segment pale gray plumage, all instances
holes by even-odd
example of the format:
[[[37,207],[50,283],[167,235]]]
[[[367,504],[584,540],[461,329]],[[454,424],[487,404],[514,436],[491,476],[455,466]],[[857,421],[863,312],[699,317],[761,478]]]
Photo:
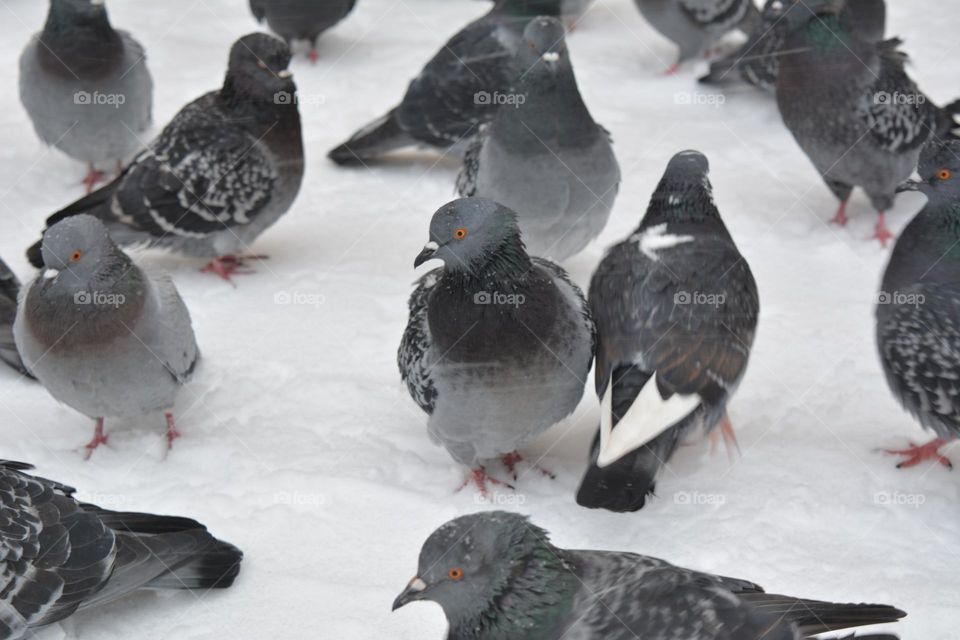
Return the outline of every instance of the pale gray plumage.
[[[187,518],[107,511],[91,504],[78,502],[71,487],[26,473],[33,466],[0,459],[0,640],[15,640],[33,636],[39,628],[63,620],[74,613],[107,604],[140,589],[209,589],[230,587],[239,572],[243,554],[239,549],[210,535],[202,524]]]
[[[760,15],[752,0],[634,0],[644,18],[658,31],[677,45],[679,50],[678,64],[702,55],[728,33],[737,29],[749,33],[759,21]]]
[[[22,375],[30,375],[24,366],[16,347],[13,334],[13,326],[17,311],[17,301],[19,296],[20,284],[16,276],[2,260],[0,260],[0,359]]]
[[[575,410],[582,393],[592,358],[594,329],[581,292],[555,263],[529,257],[523,246],[513,211],[482,197],[453,201],[435,212],[430,229],[430,241],[415,263],[437,258],[445,263],[421,279],[410,300],[410,319],[398,352],[398,366],[412,397],[428,415],[428,432],[459,462],[477,470],[485,461],[510,453]]]
[[[562,549],[551,544],[547,533],[519,514],[495,511],[462,516],[442,525],[423,543],[417,575],[393,603],[394,610],[414,601],[434,601],[442,607],[450,625],[449,640],[477,640],[533,639],[540,640],[796,640],[824,632],[895,621],[907,614],[887,605],[833,603],[765,593],[761,587],[751,582],[685,569],[656,558],[625,552]],[[897,640],[893,634],[860,635],[861,640]]]
[[[94,165],[121,162],[143,147],[143,136],[151,124],[152,96],[153,87],[143,47],[127,32],[113,29],[108,20],[105,5],[87,0],[52,0],[45,28],[30,40],[20,57],[20,97],[39,137],[75,159]]]
[[[68,217],[46,231],[41,249],[48,269],[24,289],[14,329],[15,341],[25,363],[55,399],[92,418],[116,417],[131,418],[172,409],[179,390],[192,374],[199,357],[189,313],[169,276],[147,274],[114,244],[104,225],[90,215]]]
[[[510,92],[516,103],[503,105],[490,124],[484,127],[467,153],[458,181],[459,195],[491,198],[516,211],[525,243],[531,254],[561,260],[578,253],[604,230],[619,188],[620,172],[608,132],[593,120],[578,90],[564,38],[563,26],[555,18],[539,17],[530,21],[524,32],[525,45],[519,48],[515,65],[521,71]]]

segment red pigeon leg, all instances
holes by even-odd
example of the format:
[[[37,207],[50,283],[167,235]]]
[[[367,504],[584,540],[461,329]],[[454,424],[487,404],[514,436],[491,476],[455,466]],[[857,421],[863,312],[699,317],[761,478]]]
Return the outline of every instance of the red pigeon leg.
[[[884,452],[890,455],[894,455],[905,456],[907,459],[897,464],[897,468],[907,468],[915,466],[926,460],[934,460],[948,469],[952,470],[953,466],[949,459],[939,453],[939,449],[951,440],[937,438],[923,445],[917,445],[911,442],[909,447],[902,449],[885,449]]]
[[[94,450],[102,444],[107,444],[108,438],[104,433],[104,418],[101,417],[96,419],[94,438],[84,447],[85,450],[84,459],[89,460],[92,455]]]

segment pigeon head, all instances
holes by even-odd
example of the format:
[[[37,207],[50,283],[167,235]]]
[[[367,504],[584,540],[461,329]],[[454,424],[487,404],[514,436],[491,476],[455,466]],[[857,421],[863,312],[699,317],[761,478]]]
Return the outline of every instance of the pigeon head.
[[[837,16],[843,9],[844,0],[783,0],[783,19],[789,31],[798,29],[806,25],[815,19],[830,16]]]
[[[518,60],[523,70],[528,71],[538,66],[554,72],[570,61],[565,39],[565,32],[562,22],[558,19],[546,16],[540,16],[530,20],[523,32],[523,41],[518,51]]]
[[[561,0],[497,0],[495,8],[507,14],[532,17],[541,15],[558,16],[561,12]]]
[[[694,150],[687,150],[678,153],[672,157],[652,197],[650,205],[640,228],[645,228],[664,223],[701,222],[708,220],[719,220],[719,214],[713,201],[712,188],[709,178],[709,162],[703,154]]]
[[[104,0],[51,0],[44,32],[69,32],[79,29],[111,30]]]
[[[72,79],[95,80],[109,73],[122,62],[123,44],[119,35],[110,25],[104,0],[51,0],[47,19],[40,37],[43,45],[38,51],[41,64],[50,72]]]
[[[452,201],[436,211],[430,223],[430,239],[414,262],[415,268],[430,259],[442,259],[447,268],[456,271],[475,271],[494,260],[504,260],[519,259],[526,256],[520,236],[516,213],[510,209],[490,199],[471,197]]]
[[[291,57],[289,47],[281,40],[263,33],[253,33],[242,37],[235,42],[231,49],[223,92],[229,95],[236,95],[241,103],[253,100],[259,102],[271,102],[278,105],[290,105],[295,104],[296,87],[288,67]]]
[[[44,264],[48,270],[46,274],[47,280],[64,274],[64,279],[82,285],[88,283],[95,278],[100,270],[115,264],[125,264],[128,260],[113,241],[104,225],[94,217],[86,213],[66,218],[49,228],[44,234],[41,248]]]
[[[429,536],[421,549],[417,574],[392,604],[394,610],[414,601],[431,601],[440,605],[452,627],[468,624],[483,617],[505,593],[510,592],[533,556],[544,552],[555,557],[557,552],[550,544],[546,532],[529,523],[526,517],[513,513],[494,511],[463,516],[446,523]]]
[[[945,141],[932,141],[927,143],[922,150],[919,161],[918,170],[920,181],[910,180],[900,187],[897,191],[917,190],[927,195],[931,202],[951,202],[960,203],[960,140],[949,140]]]

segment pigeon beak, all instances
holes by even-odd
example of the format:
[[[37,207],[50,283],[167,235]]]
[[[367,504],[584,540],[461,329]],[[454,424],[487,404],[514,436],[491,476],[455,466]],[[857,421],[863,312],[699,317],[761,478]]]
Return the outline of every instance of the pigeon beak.
[[[51,280],[55,278],[60,274],[60,270],[52,268],[47,268],[43,273],[43,278],[46,280]]]
[[[431,259],[435,255],[439,248],[438,242],[433,241],[429,241],[424,247],[422,251],[419,253],[414,262],[414,268],[418,267],[425,262]]]
[[[281,79],[285,79],[289,78],[293,76],[293,74],[290,70],[286,69],[285,69],[278,71],[277,76]]]
[[[920,187],[923,183],[922,181],[910,179],[906,181],[896,188],[896,192],[899,193],[910,191],[919,191]]]
[[[422,593],[426,590],[427,586],[425,582],[420,577],[415,577],[410,580],[407,586],[399,596],[394,601],[392,607],[392,612],[411,602],[422,599]]]

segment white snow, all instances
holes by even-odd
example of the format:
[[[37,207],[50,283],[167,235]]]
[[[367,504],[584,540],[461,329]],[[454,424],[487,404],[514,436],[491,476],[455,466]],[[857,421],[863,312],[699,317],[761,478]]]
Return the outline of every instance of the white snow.
[[[272,257],[232,287],[199,270],[200,262],[153,253],[141,256],[145,264],[169,269],[190,307],[205,360],[176,410],[184,436],[165,458],[162,415],[133,424],[107,421],[110,443],[85,463],[77,449],[92,436],[91,421],[52,400],[43,389],[0,369],[1,457],[32,461],[40,473],[79,487],[82,497],[109,507],[193,516],[247,552],[242,574],[234,589],[210,594],[142,593],[105,608],[80,614],[37,635],[42,638],[262,638],[441,639],[446,625],[439,606],[418,603],[391,614],[389,605],[415,572],[420,545],[429,533],[448,518],[486,508],[471,489],[454,492],[465,475],[442,449],[429,442],[424,417],[400,383],[394,356],[406,319],[406,302],[433,211],[453,197],[457,162],[432,158],[368,170],[339,169],[325,159],[326,151],[396,103],[409,80],[448,37],[489,5],[471,0],[360,0],[354,14],[322,39],[317,67],[301,56],[292,64],[300,91],[309,172],[295,208],[253,246]],[[910,613],[895,629],[906,639],[951,640],[960,634],[960,603],[957,599],[960,477],[936,465],[897,471],[894,459],[874,450],[929,438],[888,392],[873,344],[875,291],[889,252],[868,240],[875,218],[861,193],[851,203],[848,229],[827,224],[837,204],[780,122],[772,98],[748,88],[728,89],[722,101],[712,89],[695,84],[703,62],[663,78],[675,49],[645,24],[630,0],[599,0],[568,41],[582,91],[596,119],[612,131],[624,179],[610,223],[600,239],[565,265],[583,287],[606,246],[632,233],[671,154],[696,147],[709,157],[717,205],[757,278],[763,312],[749,369],[729,410],[744,453],[732,463],[705,443],[684,448],[664,471],[656,497],[641,513],[625,515],[584,510],[573,501],[599,414],[591,377],[580,410],[529,448],[528,455],[558,475],[554,482],[536,472],[523,475],[516,493],[498,493],[499,506],[528,513],[564,547],[633,550],[693,567],[755,580],[771,591],[833,600],[893,603]],[[45,216],[80,196],[84,167],[39,143],[17,99],[17,58],[28,37],[44,22],[45,1],[0,0],[0,253],[25,280],[32,275],[22,251],[37,238]],[[156,84],[155,118],[158,130],[184,103],[220,84],[230,43],[257,27],[243,0],[109,0],[113,21],[143,41]],[[957,98],[956,23],[960,1],[948,0],[932,14],[908,2],[890,2],[890,33],[904,36],[918,84],[941,104]],[[923,196],[906,194],[889,217],[896,232],[921,205]]]

